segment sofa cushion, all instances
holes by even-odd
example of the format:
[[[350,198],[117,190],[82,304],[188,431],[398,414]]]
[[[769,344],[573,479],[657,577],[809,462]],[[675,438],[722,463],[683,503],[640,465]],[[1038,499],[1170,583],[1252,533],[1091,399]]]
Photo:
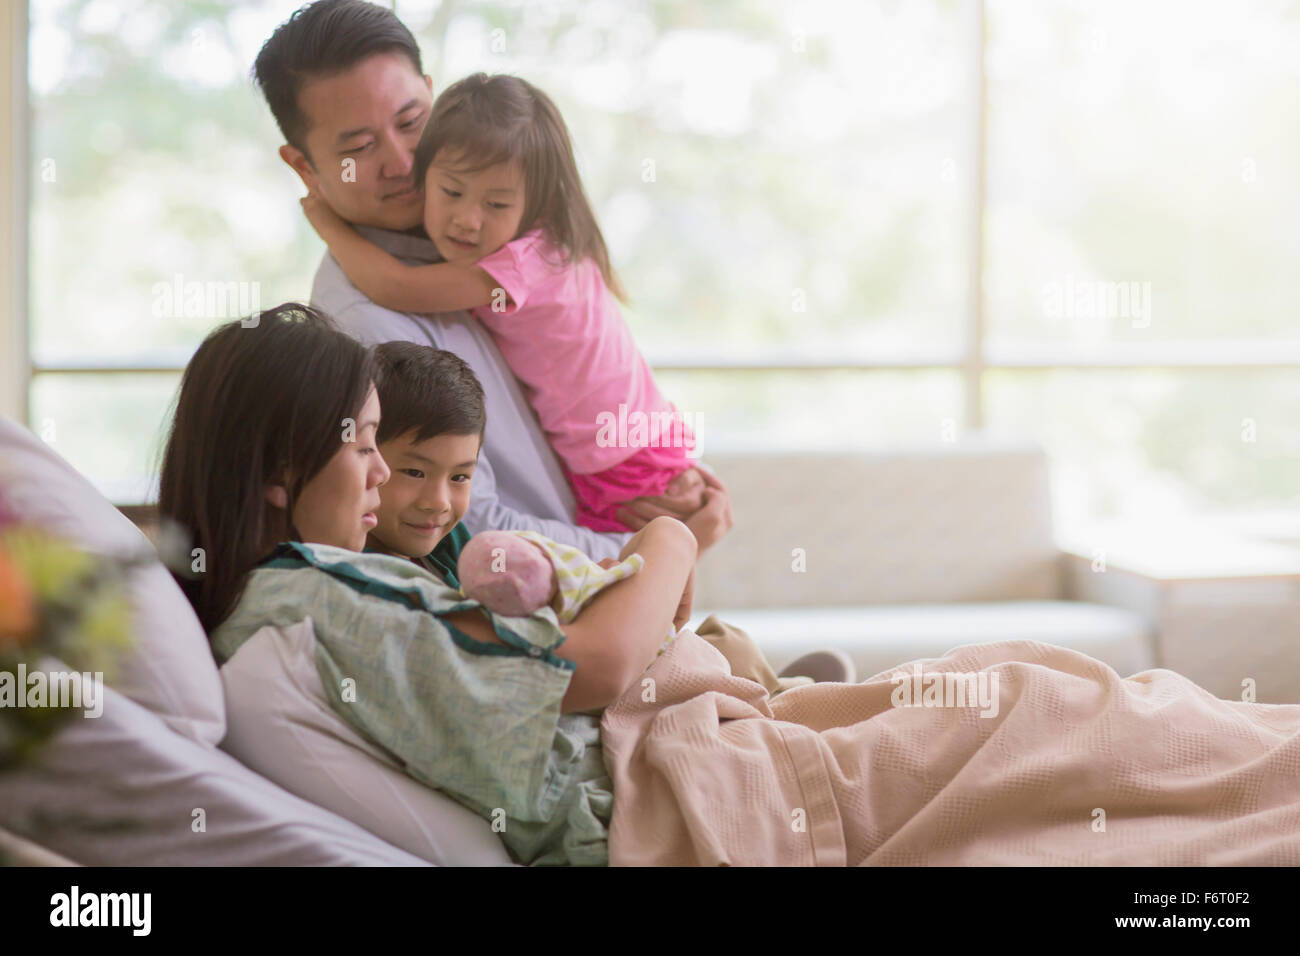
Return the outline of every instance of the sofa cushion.
[[[80,864],[111,866],[170,865],[235,866],[324,865],[424,865],[424,861],[388,844],[359,827],[276,787],[220,750],[196,743],[170,730],[157,716],[110,688],[106,688],[100,717],[77,716],[39,751],[32,763],[0,776],[0,825]]]
[[[1061,554],[1053,539],[1048,464],[1041,448],[984,439],[923,450],[864,453],[712,453],[707,461],[730,492],[735,524],[728,534],[702,557],[696,571],[696,603],[713,607],[821,606],[1056,599],[1063,597]]]
[[[264,627],[249,637],[219,671],[226,693],[228,731],[221,748],[285,789],[347,818],[392,844],[433,863],[444,865],[510,865],[510,857],[488,822],[454,800],[408,776],[390,753],[368,740],[329,707],[316,666],[316,644],[311,618],[290,627]]]
[[[169,727],[195,741],[214,747],[225,734],[225,715],[220,682],[205,634],[188,601],[167,570],[157,561],[133,573],[129,586],[134,612],[133,626],[134,648],[122,658],[118,673],[109,679],[113,687],[159,716]],[[154,551],[148,539],[68,463],[29,430],[0,415],[0,493],[9,509],[22,519],[42,526],[89,551],[107,554],[131,554]]]
[[[859,680],[865,680],[913,660],[938,657],[961,645],[1023,639],[1067,647],[1105,662],[1124,677],[1156,666],[1148,627],[1138,615],[1120,608],[1074,601],[970,602],[946,605],[882,605],[851,607],[776,609],[733,608],[713,611],[720,619],[745,631],[757,643],[776,670],[810,650],[839,648],[853,659]]]

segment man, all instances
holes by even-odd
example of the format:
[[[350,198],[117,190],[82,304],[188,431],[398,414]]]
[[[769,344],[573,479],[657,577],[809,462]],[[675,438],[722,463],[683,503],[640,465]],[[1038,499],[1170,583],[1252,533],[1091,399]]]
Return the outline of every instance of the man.
[[[283,160],[341,216],[389,252],[411,263],[428,263],[440,258],[422,228],[424,193],[413,185],[413,155],[433,101],[432,78],[423,74],[419,50],[412,35],[390,10],[359,0],[318,0],[301,8],[264,44],[253,70],[286,141],[279,151]],[[367,344],[404,339],[452,351],[468,363],[485,389],[487,428],[474,479],[473,499],[463,522],[471,533],[492,529],[531,529],[585,551],[595,559],[615,558],[632,533],[601,533],[574,525],[575,504],[557,459],[519,385],[488,332],[463,311],[433,318],[394,312],[375,305],[356,289],[327,251],[315,277],[311,302],[336,319],[344,329]],[[682,519],[695,535],[701,553],[724,536],[732,524],[729,496],[720,481],[704,466],[676,477],[664,496],[637,499],[618,516],[635,530],[662,513]],[[685,510],[704,485],[704,506],[695,511]]]

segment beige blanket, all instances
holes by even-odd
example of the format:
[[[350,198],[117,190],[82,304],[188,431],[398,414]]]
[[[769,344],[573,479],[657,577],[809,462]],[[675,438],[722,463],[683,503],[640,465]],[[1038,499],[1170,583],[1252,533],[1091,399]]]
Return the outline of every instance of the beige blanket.
[[[939,658],[910,663],[860,684],[820,684],[792,689],[772,699],[757,683],[731,676],[724,656],[697,635],[685,631],[634,685],[603,713],[604,758],[616,786],[609,848],[611,865],[1300,865],[1300,706],[1222,701],[1175,672],[1156,668],[1124,679],[1107,666],[1078,652],[1026,640],[965,646]]]

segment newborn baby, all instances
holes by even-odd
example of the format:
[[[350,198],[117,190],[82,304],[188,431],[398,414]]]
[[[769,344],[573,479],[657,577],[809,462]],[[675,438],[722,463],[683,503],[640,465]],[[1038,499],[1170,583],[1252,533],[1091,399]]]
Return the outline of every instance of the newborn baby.
[[[586,604],[605,587],[634,574],[644,566],[644,557],[636,553],[606,570],[576,548],[558,543],[534,531],[487,531],[474,536],[462,550],[458,560],[457,573],[465,597],[477,601],[491,612],[509,617],[526,616],[546,605],[551,605],[561,623],[571,623]]]
[[[463,594],[493,613],[508,617],[526,616],[546,605],[551,605],[561,625],[571,623],[586,604],[605,587],[636,573],[644,566],[645,558],[636,553],[608,568],[603,568],[578,549],[558,543],[532,530],[516,531],[486,531],[474,536],[462,549],[457,564],[457,574]],[[655,657],[662,655],[678,635],[671,622]]]
[[[463,594],[492,612],[505,616],[526,616],[549,604],[562,624],[571,623],[586,604],[605,587],[640,571],[646,559],[635,553],[606,570],[575,547],[560,544],[534,531],[485,531],[471,538],[461,551],[456,569]],[[733,673],[764,685],[773,695],[814,680],[810,677],[778,677],[746,634],[709,618],[701,629],[707,632],[711,622],[714,631],[704,638],[726,657]],[[662,655],[678,635],[671,623],[656,656]]]

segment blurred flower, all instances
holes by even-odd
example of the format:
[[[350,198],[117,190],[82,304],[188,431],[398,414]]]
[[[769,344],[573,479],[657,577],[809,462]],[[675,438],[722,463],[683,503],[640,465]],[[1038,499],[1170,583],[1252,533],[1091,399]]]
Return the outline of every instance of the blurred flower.
[[[0,671],[14,675],[46,669],[50,660],[72,671],[95,674],[98,679],[115,671],[117,662],[131,638],[131,606],[127,585],[131,569],[154,560],[150,553],[128,556],[91,555],[38,527],[22,523],[12,512],[3,511],[0,520]],[[25,761],[49,738],[76,709],[65,702],[50,702],[35,706],[0,708],[0,771]]]
[[[51,600],[68,591],[91,570],[93,563],[89,555],[33,526],[12,525],[0,534],[0,552],[7,552],[23,569],[37,600]]]
[[[0,551],[0,650],[7,645],[22,644],[34,636],[36,626],[35,603],[31,589],[21,568],[2,551]]]

